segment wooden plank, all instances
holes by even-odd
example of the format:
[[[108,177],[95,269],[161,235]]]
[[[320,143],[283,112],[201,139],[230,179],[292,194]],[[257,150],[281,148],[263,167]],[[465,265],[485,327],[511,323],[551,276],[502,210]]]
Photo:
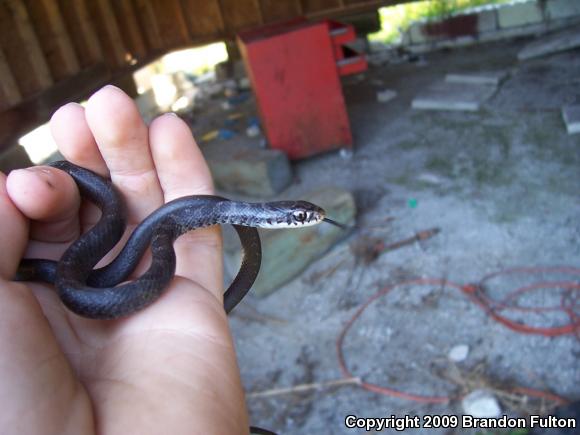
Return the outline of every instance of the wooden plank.
[[[302,11],[300,1],[296,0],[260,0],[263,19],[267,23],[286,20],[301,15]]]
[[[377,9],[381,7],[407,3],[412,2],[417,0],[334,0],[335,6],[330,6],[333,1],[327,0],[301,0],[303,3],[303,7],[309,7],[310,2],[314,7],[309,11],[304,10],[304,14],[309,18],[313,19],[336,18],[353,14],[368,12]],[[321,9],[316,9],[317,7],[321,7]],[[313,5],[316,1],[317,5]]]
[[[309,14],[328,10],[337,9],[341,8],[341,0],[301,0],[303,10],[305,14]]]
[[[135,9],[132,0],[115,0],[112,3],[115,14],[123,40],[131,57],[136,60],[145,57],[147,51],[145,41],[142,34],[140,26],[135,13]]]
[[[264,22],[262,17],[259,0],[220,0],[219,2],[225,26],[229,33],[236,33],[237,31],[260,25]]]
[[[52,76],[25,7],[21,0],[5,0],[0,2],[0,47],[3,51],[15,79],[21,92],[24,97],[40,91],[50,86],[53,82]]]
[[[19,137],[49,120],[55,109],[61,105],[70,101],[80,101],[111,80],[110,72],[106,64],[100,64],[79,73],[69,78],[57,83],[53,86],[29,99],[7,110],[0,112],[0,151],[16,143]]]
[[[92,15],[103,52],[105,61],[110,65],[116,67],[120,67],[127,64],[129,59],[127,57],[128,53],[112,8],[109,0],[89,0],[87,4],[89,12]]]
[[[95,30],[95,26],[93,22],[87,7],[86,0],[58,0],[63,19],[67,28],[80,64],[81,68],[85,68],[97,64],[103,60],[103,54],[101,46]]]
[[[150,0],[159,26],[163,47],[169,49],[184,45],[190,41],[189,32],[179,0]]]
[[[220,7],[218,0],[181,0],[181,4],[185,20],[192,38],[205,38],[220,35],[222,35],[225,29],[223,18],[221,14]]]
[[[149,0],[133,0],[136,13],[142,29],[144,29],[144,34],[145,40],[150,51],[157,51],[161,49],[163,45],[159,26],[153,6]]]
[[[2,50],[0,48],[0,110],[16,104],[21,100],[21,95],[18,89],[16,81],[15,81],[7,61]]]
[[[24,0],[32,24],[53,76],[56,81],[60,80],[74,74],[80,70],[79,61],[74,50],[72,43],[62,17],[59,6],[56,0]]]

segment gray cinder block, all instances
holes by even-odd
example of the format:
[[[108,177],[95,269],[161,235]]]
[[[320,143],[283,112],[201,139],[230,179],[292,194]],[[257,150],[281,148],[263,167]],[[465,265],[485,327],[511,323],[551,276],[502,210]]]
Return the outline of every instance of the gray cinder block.
[[[268,197],[279,193],[289,185],[292,179],[292,171],[290,163],[286,155],[278,150],[227,146],[221,147],[217,144],[212,144],[206,155],[207,160],[216,185],[220,190],[258,197]]]
[[[431,86],[419,94],[412,102],[412,109],[443,110],[478,111],[483,103],[495,93],[496,85],[467,83],[445,82],[441,82]]]

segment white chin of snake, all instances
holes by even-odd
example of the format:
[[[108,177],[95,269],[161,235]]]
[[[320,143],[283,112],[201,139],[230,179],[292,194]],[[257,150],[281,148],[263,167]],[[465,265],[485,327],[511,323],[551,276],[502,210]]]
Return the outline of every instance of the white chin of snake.
[[[295,222],[289,224],[285,222],[279,223],[266,224],[268,223],[260,224],[261,229],[262,228],[269,229],[273,229],[296,228],[300,228],[309,226],[313,226],[318,224],[322,221],[320,220],[311,220],[313,221],[301,223]]]

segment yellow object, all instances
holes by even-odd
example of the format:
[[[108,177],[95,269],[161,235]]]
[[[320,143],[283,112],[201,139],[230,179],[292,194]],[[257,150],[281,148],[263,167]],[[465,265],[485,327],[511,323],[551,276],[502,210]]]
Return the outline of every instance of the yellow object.
[[[219,130],[213,130],[203,135],[201,139],[205,142],[209,142],[210,141],[216,139],[219,133]]]
[[[242,113],[236,112],[237,113],[233,113],[229,115],[228,115],[227,119],[230,120],[234,120],[242,118],[244,115]]]

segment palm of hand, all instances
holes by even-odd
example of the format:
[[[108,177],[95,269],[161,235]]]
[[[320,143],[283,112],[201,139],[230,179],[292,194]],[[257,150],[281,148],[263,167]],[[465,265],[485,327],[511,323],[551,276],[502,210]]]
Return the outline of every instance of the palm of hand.
[[[217,229],[200,230],[182,237],[175,245],[178,261],[176,277],[158,302],[129,318],[115,321],[97,321],[80,318],[65,309],[54,292],[41,284],[9,283],[23,251],[36,258],[58,258],[80,227],[90,226],[97,214],[89,207],[76,212],[79,201],[73,182],[60,172],[16,171],[4,183],[0,214],[12,226],[0,233],[1,245],[14,247],[14,254],[0,263],[0,347],[0,396],[7,405],[0,416],[1,433],[176,433],[243,433],[248,428],[241,385],[231,338],[221,302],[221,240]],[[71,161],[111,177],[127,201],[130,221],[136,224],[165,201],[188,194],[212,193],[209,172],[187,128],[179,119],[169,116],[158,118],[147,131],[131,100],[116,88],[107,87],[92,96],[85,110],[75,105],[64,106],[53,116],[51,128],[62,152]],[[27,244],[27,218],[38,219],[30,227],[31,242]],[[71,117],[76,127],[71,129]]]

